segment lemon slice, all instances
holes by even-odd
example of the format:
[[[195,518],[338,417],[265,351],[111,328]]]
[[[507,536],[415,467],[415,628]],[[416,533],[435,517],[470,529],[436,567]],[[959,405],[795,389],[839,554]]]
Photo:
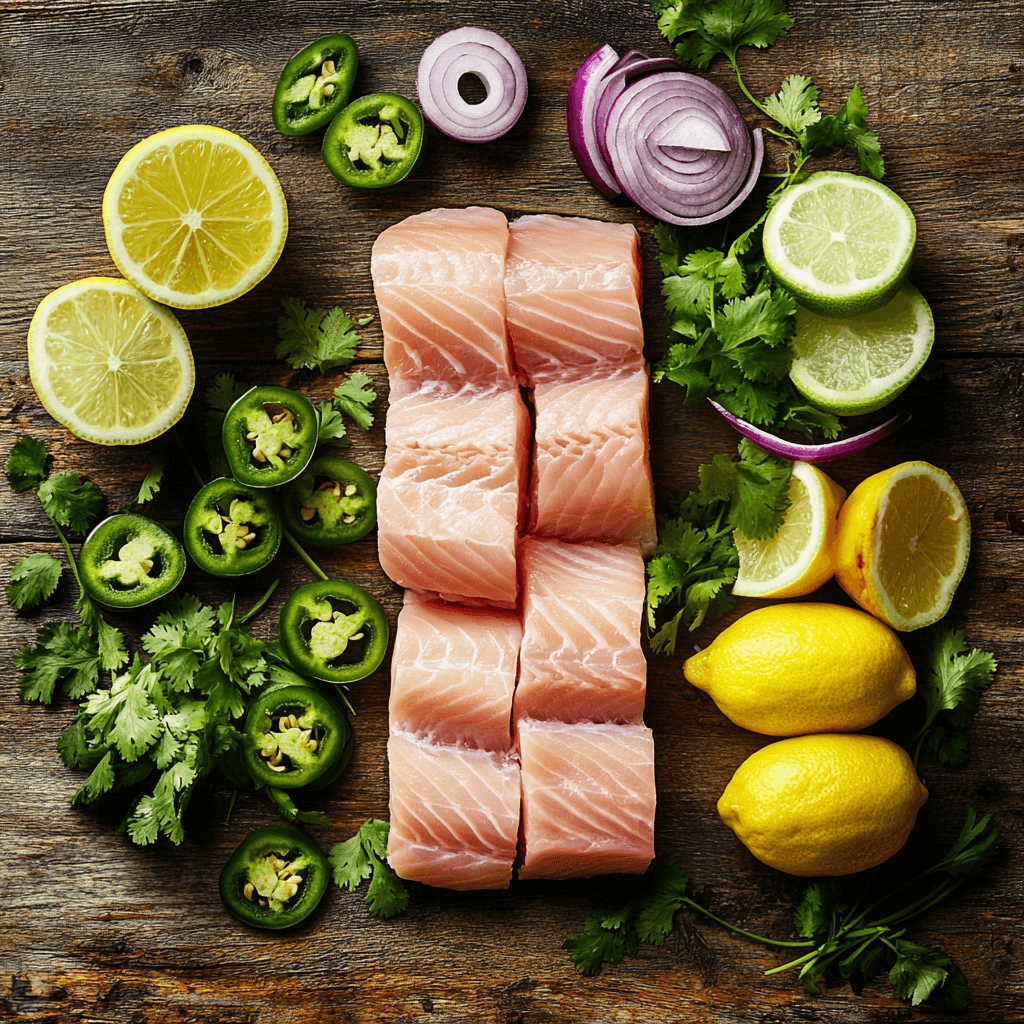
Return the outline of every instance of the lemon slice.
[[[739,555],[739,571],[732,593],[740,596],[761,597],[789,597],[806,595],[819,588],[834,575],[837,538],[837,517],[846,492],[812,464],[796,461],[793,465],[789,489],[790,506],[775,536],[765,540],[751,540],[737,529],[732,536]]]
[[[139,444],[160,435],[181,418],[194,388],[194,366],[186,334],[173,314],[143,295],[128,282],[118,279],[92,277],[69,284],[47,295],[38,306],[29,329],[28,352],[31,381],[47,412],[79,437],[102,445]]]
[[[269,273],[281,254],[288,230],[287,205],[277,177],[262,156],[247,142],[231,132],[211,126],[193,125],[164,130],[141,141],[122,158],[106,186],[101,210],[110,254],[121,273],[149,297],[177,308],[201,308],[223,304],[249,291]]]
[[[896,293],[909,270],[916,242],[916,221],[910,209],[894,192],[872,179],[841,172],[821,172],[786,190],[769,212],[763,231],[764,256],[773,274],[807,308],[827,316],[840,316],[870,311],[887,303]]]
[[[927,462],[906,462],[864,480],[851,494],[840,513],[836,579],[859,605],[900,631],[910,631],[932,624],[946,613],[965,570],[970,548],[970,518],[962,495],[948,474]]]

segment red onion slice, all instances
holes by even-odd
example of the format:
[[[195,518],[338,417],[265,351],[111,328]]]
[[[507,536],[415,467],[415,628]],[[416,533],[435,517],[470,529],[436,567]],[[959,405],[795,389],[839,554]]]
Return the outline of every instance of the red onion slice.
[[[492,141],[507,133],[521,117],[527,98],[528,86],[525,68],[517,52],[503,37],[489,30],[475,27],[465,27],[440,35],[425,50],[420,60],[417,73],[417,93],[424,115],[441,132],[460,141],[477,143]],[[486,98],[479,104],[468,103],[459,94],[458,81],[466,73],[476,76],[485,88]]]
[[[566,104],[566,121],[570,147],[576,160],[586,177],[609,198],[619,195],[621,191],[607,162],[601,152],[597,134],[596,108],[603,91],[606,75],[621,63],[612,47],[604,45],[591,54],[577,72],[568,90]]]
[[[875,428],[853,437],[827,443],[812,445],[788,442],[734,415],[718,403],[708,398],[710,405],[740,433],[770,454],[787,459],[808,462],[819,462],[845,458],[868,448],[909,422],[912,417],[908,412],[900,412]]]

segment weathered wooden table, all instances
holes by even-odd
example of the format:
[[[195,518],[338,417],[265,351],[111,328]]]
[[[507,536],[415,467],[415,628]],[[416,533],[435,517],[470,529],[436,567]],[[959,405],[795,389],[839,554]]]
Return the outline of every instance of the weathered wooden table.
[[[564,95],[577,66],[601,43],[669,55],[649,7],[639,0],[606,3],[412,0],[407,4],[129,0],[115,4],[2,0],[0,7],[3,209],[2,455],[26,431],[46,442],[59,470],[78,469],[102,487],[112,510],[129,500],[168,441],[111,450],[75,440],[44,413],[28,381],[25,342],[31,314],[46,292],[86,275],[117,275],[104,243],[99,203],[108,176],[129,146],[158,129],[195,122],[223,125],[255,143],[275,168],[288,198],[291,224],[285,255],[265,282],[234,304],[180,316],[196,352],[198,401],[216,373],[230,370],[251,383],[289,383],[320,399],[334,383],[275,361],[273,323],[285,295],[374,314],[368,253],[378,231],[408,214],[438,206],[493,205],[511,216],[547,212],[633,222],[644,238],[646,334],[652,359],[664,348],[659,274],[650,218],[628,205],[611,205],[584,181],[565,142]],[[368,915],[361,895],[332,890],[316,917],[292,934],[259,934],[228,917],[217,895],[217,875],[229,852],[250,829],[275,820],[267,805],[243,795],[225,822],[229,791],[214,788],[193,803],[184,844],[137,848],[113,830],[117,821],[67,805],[82,777],[62,767],[54,743],[74,711],[66,700],[49,709],[19,701],[13,655],[42,622],[70,618],[74,588],[66,573],[54,601],[36,616],[0,611],[3,657],[0,722],[7,752],[2,790],[2,1016],[31,1021],[271,1021],[608,1022],[945,1019],[896,1001],[883,975],[858,998],[844,987],[806,996],[791,975],[763,976],[781,957],[684,911],[670,940],[589,980],[577,975],[560,945],[592,909],[616,902],[607,880],[522,884],[505,893],[455,894],[415,887],[408,912],[385,924]],[[918,215],[919,239],[914,279],[934,308],[944,380],[916,383],[902,401],[914,422],[871,452],[831,467],[844,487],[902,459],[923,458],[948,469],[964,493],[973,518],[974,552],[950,616],[1002,665],[973,727],[971,763],[957,774],[924,761],[930,795],[912,844],[914,857],[950,843],[969,805],[995,816],[1006,832],[1006,851],[997,868],[912,928],[913,937],[943,949],[965,970],[974,994],[971,1021],[1024,1020],[1024,793],[1021,776],[1024,663],[1024,535],[1021,161],[1022,5],[1012,0],[863,0],[859,5],[790,0],[795,29],[769,52],[744,50],[741,59],[751,91],[766,96],[791,72],[812,74],[831,110],[859,80],[887,160],[887,179]],[[361,47],[358,90],[414,93],[416,61],[434,35],[466,23],[494,28],[516,45],[528,69],[532,93],[521,123],[502,141],[474,148],[431,134],[428,157],[413,180],[380,194],[358,194],[335,181],[320,163],[318,138],[285,139],[270,124],[270,97],[284,61],[305,44],[331,31],[348,31]],[[714,803],[737,764],[766,740],[732,726],[681,678],[681,658],[651,658],[647,720],[656,731],[657,847],[678,857],[705,905],[761,934],[792,937],[792,911],[805,886],[756,863],[717,819]],[[325,848],[387,810],[386,667],[351,691],[358,713],[356,758],[324,802],[334,826],[317,834]],[[650,437],[660,494],[694,487],[698,465],[737,439],[710,411],[682,409],[680,389],[666,383],[653,389]],[[0,485],[1,579],[31,550],[62,553],[34,495],[14,493]],[[394,621],[401,595],[379,570],[373,537],[325,557],[327,567],[376,591]],[[244,594],[280,574],[283,586],[255,631],[271,632],[282,598],[309,575],[294,557],[283,555]],[[151,510],[179,525],[192,483],[179,465]],[[361,365],[387,397],[378,323],[365,328]],[[383,415],[371,432],[356,438],[351,455],[373,473],[382,468]],[[191,570],[184,586],[214,602],[231,593]],[[723,64],[709,72],[757,123]],[[136,641],[147,617],[114,618]],[[721,623],[693,637],[706,644]],[[845,600],[832,585],[821,596]]]

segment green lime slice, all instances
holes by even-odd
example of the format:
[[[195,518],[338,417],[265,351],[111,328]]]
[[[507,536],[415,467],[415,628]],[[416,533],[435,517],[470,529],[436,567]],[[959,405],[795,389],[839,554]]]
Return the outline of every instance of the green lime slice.
[[[889,403],[907,387],[923,366],[931,350],[934,338],[934,322],[928,303],[914,285],[906,282],[887,304],[872,312],[846,317],[825,317],[797,305],[796,334],[792,343],[794,357],[790,375],[797,389],[814,405],[838,415],[860,415],[876,411]]]
[[[892,298],[909,271],[916,240],[916,221],[910,209],[894,192],[870,178],[842,172],[821,172],[784,192],[767,216],[763,239],[765,256],[772,273],[805,306],[824,315],[838,316],[878,309]]]

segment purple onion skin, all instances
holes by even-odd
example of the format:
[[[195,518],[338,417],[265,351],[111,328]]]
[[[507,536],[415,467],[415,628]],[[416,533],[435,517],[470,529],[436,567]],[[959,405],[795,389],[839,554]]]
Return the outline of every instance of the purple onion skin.
[[[593,52],[578,70],[568,90],[566,102],[567,131],[571,150],[580,168],[591,183],[609,198],[616,198],[622,192],[599,150],[596,138],[593,147],[588,146],[585,131],[586,117],[584,109],[587,100],[591,98],[591,93],[596,92],[606,77],[608,69],[618,65],[614,49],[606,44]],[[593,100],[591,117],[596,117],[596,106],[600,97],[595,95]],[[607,64],[607,69],[602,73],[602,64]]]
[[[869,448],[910,421],[911,413],[900,412],[875,428],[853,437],[818,445],[800,444],[786,441],[736,416],[715,401],[708,399],[713,408],[742,435],[770,454],[785,459],[810,463],[830,461],[848,457]]]

